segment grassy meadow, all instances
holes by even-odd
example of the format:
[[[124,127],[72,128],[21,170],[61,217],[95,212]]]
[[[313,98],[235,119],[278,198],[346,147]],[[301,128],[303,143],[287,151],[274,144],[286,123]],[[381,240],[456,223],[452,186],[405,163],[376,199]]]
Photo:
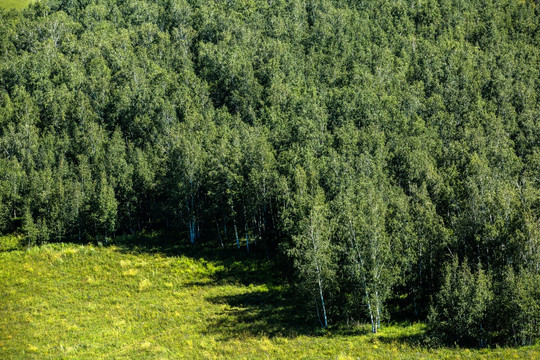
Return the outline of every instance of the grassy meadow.
[[[12,9],[22,9],[26,7],[35,0],[0,0],[0,8],[7,9],[7,10]]]
[[[294,297],[287,289],[273,281],[276,277],[272,266],[263,259],[249,260],[231,250],[206,252],[200,250],[155,248],[147,247],[137,248],[114,245],[104,247],[72,244],[51,244],[22,250],[0,251],[0,359],[188,359],[389,359],[539,359],[539,347],[486,349],[430,348],[421,346],[424,328],[422,324],[388,326],[375,336],[368,333],[368,328],[361,325],[322,331],[313,320],[300,317],[304,312],[296,311]]]

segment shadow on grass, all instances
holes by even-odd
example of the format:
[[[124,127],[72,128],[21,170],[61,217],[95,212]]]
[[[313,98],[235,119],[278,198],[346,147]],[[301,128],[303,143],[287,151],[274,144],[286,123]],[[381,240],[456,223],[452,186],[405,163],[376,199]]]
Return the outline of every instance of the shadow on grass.
[[[253,291],[248,293],[236,295],[211,297],[208,301],[219,304],[225,304],[229,306],[220,317],[208,324],[208,332],[222,337],[226,339],[252,337],[295,337],[301,335],[317,336],[325,333],[322,329],[314,324],[312,319],[305,316],[306,312],[295,304],[296,296],[290,291],[278,287],[265,291]]]
[[[206,299],[215,304],[224,304],[229,306],[215,320],[210,320],[206,331],[224,339],[235,339],[249,337],[294,337],[302,335],[313,336],[358,336],[370,334],[369,326],[358,325],[354,326],[334,325],[328,330],[323,330],[317,322],[313,304],[308,304],[288,286],[282,286],[287,279],[284,271],[277,266],[275,261],[267,259],[266,254],[254,244],[250,248],[251,252],[247,253],[245,248],[238,249],[232,244],[228,247],[222,248],[206,242],[192,244],[173,235],[161,234],[143,234],[138,236],[120,237],[109,243],[118,247],[120,252],[132,254],[160,254],[164,256],[185,256],[194,259],[203,259],[222,269],[212,274],[210,281],[194,281],[184,286],[214,286],[223,284],[258,285],[267,284],[268,291],[255,290],[243,294],[211,297]],[[409,324],[398,324],[395,331],[385,334],[380,333],[372,339],[385,343],[402,343],[413,347],[425,346],[425,334],[416,327]]]
[[[300,335],[321,335],[326,334],[311,316],[311,312],[302,307],[303,302],[289,287],[281,286],[286,281],[286,277],[275,261],[269,260],[263,250],[252,244],[248,254],[245,247],[238,249],[232,244],[228,247],[222,248],[206,242],[192,244],[163,234],[158,237],[151,234],[146,236],[130,237],[117,239],[114,243],[121,252],[133,254],[144,253],[152,253],[167,256],[184,256],[211,262],[221,269],[211,275],[210,281],[195,281],[184,284],[188,286],[213,286],[225,284],[254,285],[266,285],[270,290],[266,291],[256,290],[244,294],[213,297],[206,299],[215,304],[227,304],[227,308],[219,317],[208,324],[207,331],[220,337],[231,338],[267,336],[272,337],[280,336],[293,337]]]
[[[254,284],[270,284],[277,285],[280,272],[273,261],[267,259],[263,251],[252,243],[249,254],[245,248],[228,247],[222,248],[206,242],[197,242],[192,244],[173,235],[166,235],[143,234],[136,236],[118,237],[112,244],[118,247],[121,252],[132,254],[148,253],[153,254],[160,254],[164,256],[183,256],[195,259],[204,259],[224,269],[213,274],[211,283],[193,283],[187,285],[211,285],[228,283],[245,285]]]
[[[391,344],[398,343],[407,345],[411,347],[416,347],[431,348],[433,344],[429,344],[427,340],[425,332],[425,328],[417,324],[412,325],[412,324],[406,322],[404,323],[400,323],[393,326],[394,331],[387,333],[380,334],[377,336],[377,340],[383,343],[387,344]]]

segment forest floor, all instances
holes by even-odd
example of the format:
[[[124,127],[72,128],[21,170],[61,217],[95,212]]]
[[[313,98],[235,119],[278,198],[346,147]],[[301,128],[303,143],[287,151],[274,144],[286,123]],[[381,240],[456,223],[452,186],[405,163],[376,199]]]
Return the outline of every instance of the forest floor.
[[[75,244],[52,244],[21,250],[0,252],[0,359],[15,359],[230,359],[436,359],[536,359],[540,358],[540,347],[480,349],[432,348],[422,346],[423,324],[385,326],[377,335],[371,335],[365,325],[324,331],[295,307],[294,294],[279,284],[271,264],[263,259],[255,260],[232,250],[208,251],[186,248],[154,248],[150,246],[128,247],[118,244],[104,247]]]

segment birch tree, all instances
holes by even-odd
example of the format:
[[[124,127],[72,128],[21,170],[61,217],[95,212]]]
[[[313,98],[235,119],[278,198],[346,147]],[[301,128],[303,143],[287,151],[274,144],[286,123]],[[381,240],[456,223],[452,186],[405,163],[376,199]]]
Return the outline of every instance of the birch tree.
[[[315,308],[320,325],[324,328],[328,328],[328,305],[325,300],[333,285],[335,273],[335,257],[334,248],[331,242],[332,228],[329,209],[325,201],[324,193],[321,188],[317,188],[314,195],[310,197],[307,212],[298,225],[301,232],[293,237],[294,248],[289,252],[293,255],[295,267],[298,271],[303,283],[303,287],[315,302]]]
[[[203,182],[203,176],[205,157],[206,153],[201,138],[202,132],[200,114],[193,114],[193,116],[175,130],[178,132],[177,141],[173,146],[171,153],[171,169],[174,187],[173,194],[178,204],[179,213],[181,218],[180,222],[186,224],[190,242],[193,244],[200,235],[200,207],[199,200],[201,183]]]
[[[369,317],[372,332],[376,333],[380,328],[384,315],[384,303],[390,293],[394,278],[393,259],[391,240],[386,232],[385,225],[387,206],[382,193],[369,179],[364,179],[363,182],[353,185],[341,194],[342,213],[341,220],[342,232],[345,239],[347,257],[351,276],[356,284],[356,296],[362,297],[362,303],[366,306]]]

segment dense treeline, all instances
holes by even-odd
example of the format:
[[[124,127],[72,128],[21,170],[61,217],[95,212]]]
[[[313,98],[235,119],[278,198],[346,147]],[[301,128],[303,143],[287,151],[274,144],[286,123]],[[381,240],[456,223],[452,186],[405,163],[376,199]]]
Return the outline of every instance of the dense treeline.
[[[0,233],[22,232],[29,244],[68,239],[107,241],[110,237],[153,229],[176,229],[189,242],[206,241],[247,251],[256,247],[270,255],[285,254],[314,317],[323,325],[352,320],[370,322],[374,333],[388,318],[388,305],[398,303],[410,319],[427,319],[432,338],[445,342],[484,346],[495,343],[533,344],[540,334],[540,7],[532,0],[283,1],[113,0],[51,0],[36,3],[22,13],[0,12]]]

